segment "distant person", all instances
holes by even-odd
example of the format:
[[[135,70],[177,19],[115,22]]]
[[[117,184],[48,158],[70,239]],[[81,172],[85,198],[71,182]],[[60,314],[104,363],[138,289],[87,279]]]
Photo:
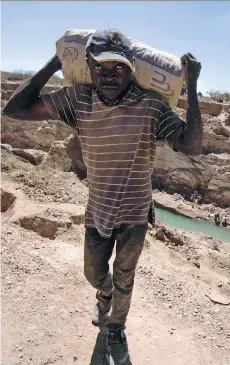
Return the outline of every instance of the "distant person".
[[[219,213],[216,213],[214,217],[215,224],[218,226],[220,225],[220,217]]]
[[[182,62],[185,66],[188,104],[186,122],[173,112],[167,101],[158,92],[145,90],[133,84],[131,73],[135,71],[135,63],[132,46],[128,38],[115,29],[103,29],[95,32],[88,41],[86,48],[86,58],[90,71],[93,85],[78,85],[70,87],[63,87],[59,90],[40,96],[41,90],[52,75],[63,67],[56,55],[39,71],[23,83],[15,92],[2,112],[11,117],[28,120],[61,120],[76,130],[80,140],[89,183],[89,197],[85,215],[85,239],[84,270],[86,278],[97,291],[97,302],[93,315],[93,324],[100,325],[108,318],[106,322],[107,330],[107,355],[113,358],[115,365],[130,363],[127,341],[124,331],[126,321],[130,306],[136,266],[143,247],[149,221],[154,224],[154,209],[152,201],[151,176],[154,164],[156,151],[156,141],[164,141],[175,151],[194,156],[199,155],[201,151],[203,129],[197,94],[197,81],[200,73],[201,65],[192,54],[188,53],[181,58]],[[109,272],[109,263],[116,241],[116,249],[113,276]]]
[[[195,202],[195,200],[198,194],[197,190],[195,190],[192,194],[190,198],[191,201],[194,202]]]
[[[227,219],[226,215],[223,215],[221,220],[222,226],[227,227]]]
[[[192,194],[190,198],[190,202],[191,201],[196,204],[199,204],[201,202],[202,198],[202,197],[198,192],[196,189]]]
[[[202,200],[202,196],[199,194],[197,194],[196,199],[196,204],[200,204]]]

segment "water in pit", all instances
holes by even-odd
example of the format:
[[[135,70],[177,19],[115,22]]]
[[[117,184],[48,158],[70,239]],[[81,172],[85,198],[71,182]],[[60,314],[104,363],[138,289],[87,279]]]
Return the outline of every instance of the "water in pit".
[[[169,225],[169,226],[195,232],[200,232],[208,236],[214,237],[226,242],[230,242],[230,229],[220,226],[216,226],[215,224],[208,222],[195,220],[178,214],[172,212],[161,208],[156,208],[156,220]]]

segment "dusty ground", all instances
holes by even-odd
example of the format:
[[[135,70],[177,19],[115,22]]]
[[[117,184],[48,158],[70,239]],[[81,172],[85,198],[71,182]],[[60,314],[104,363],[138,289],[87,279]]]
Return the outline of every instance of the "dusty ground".
[[[64,365],[104,365],[90,361],[98,331],[91,324],[91,311],[95,301],[95,292],[86,281],[83,275],[83,240],[84,236],[83,213],[87,198],[87,187],[72,173],[43,170],[3,151],[2,160],[2,210],[2,237],[1,241],[2,271],[2,365],[43,365],[47,364]],[[166,226],[162,240],[155,239],[156,230],[150,230],[147,235],[144,249],[138,266],[133,299],[126,330],[133,365],[230,365],[230,245],[201,235],[169,230]],[[158,237],[161,229],[157,227]]]

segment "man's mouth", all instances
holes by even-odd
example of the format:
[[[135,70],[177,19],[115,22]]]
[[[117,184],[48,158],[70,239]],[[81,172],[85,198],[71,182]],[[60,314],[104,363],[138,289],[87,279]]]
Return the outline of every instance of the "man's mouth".
[[[119,88],[118,86],[114,85],[105,85],[101,87],[103,88],[101,89],[115,90]]]

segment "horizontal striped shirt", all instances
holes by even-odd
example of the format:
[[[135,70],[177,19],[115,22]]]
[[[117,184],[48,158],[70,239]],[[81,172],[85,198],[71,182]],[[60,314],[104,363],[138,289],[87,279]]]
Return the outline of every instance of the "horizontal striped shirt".
[[[96,227],[102,237],[110,237],[114,228],[124,224],[141,224],[147,222],[149,209],[152,202],[151,176],[153,171],[156,151],[156,140],[166,141],[171,147],[183,132],[185,124],[171,109],[167,101],[162,98],[158,93],[144,90],[133,84],[123,99],[118,105],[108,106],[101,101],[95,88],[89,85],[78,85],[70,87],[65,87],[51,93],[41,95],[43,101],[47,108],[52,119],[62,121],[77,130],[81,145],[84,162],[87,168],[87,175],[89,183],[89,197],[85,215],[85,227]]]

